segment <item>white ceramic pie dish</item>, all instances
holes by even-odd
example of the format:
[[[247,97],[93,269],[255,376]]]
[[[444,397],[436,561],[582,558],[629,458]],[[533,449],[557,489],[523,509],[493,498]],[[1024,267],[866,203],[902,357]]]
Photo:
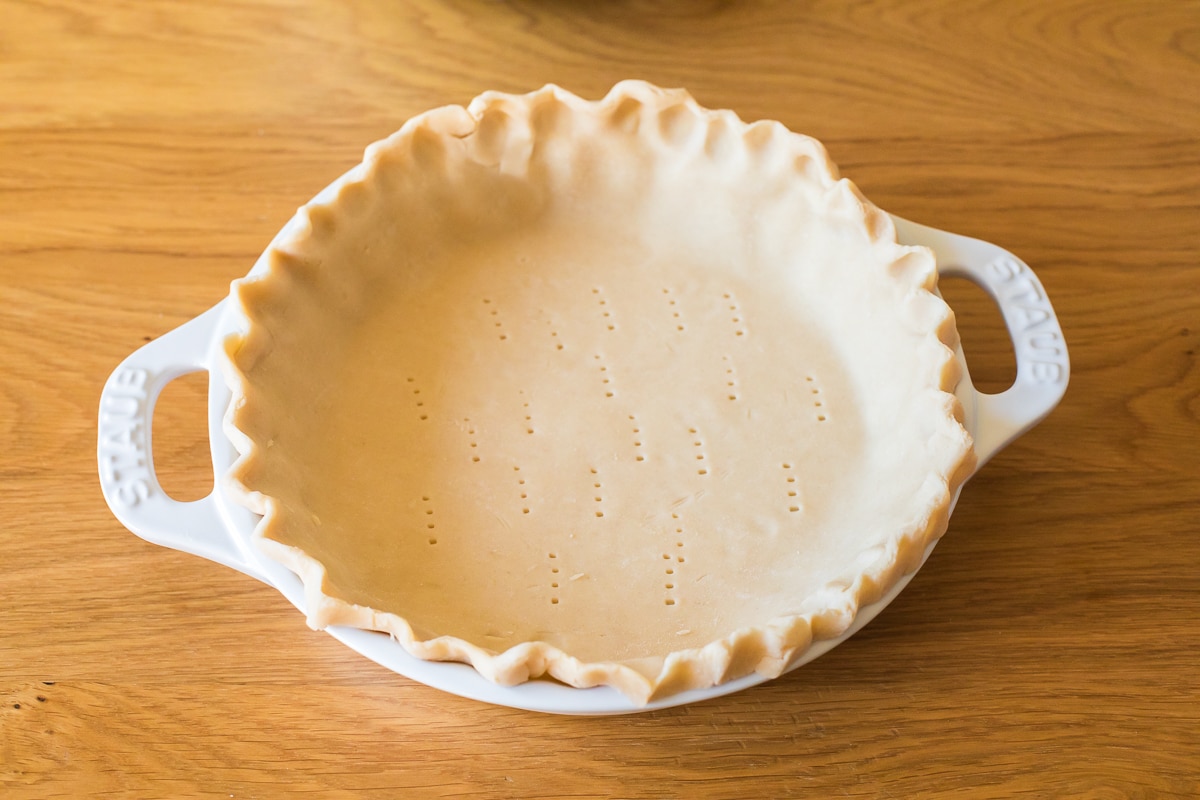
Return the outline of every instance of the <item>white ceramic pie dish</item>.
[[[210,372],[209,411],[210,438],[215,477],[225,474],[237,455],[221,424],[231,396],[218,368],[224,338],[239,330],[240,316],[227,300],[130,356],[111,376],[101,398],[98,456],[104,494],[114,513],[126,526],[145,539],[226,564],[279,589],[298,608],[305,611],[305,595],[300,580],[286,567],[262,556],[249,542],[258,518],[217,488],[207,498],[191,503],[174,502],[163,493],[154,476],[151,426],[154,403],[163,386],[180,375],[202,370]],[[1026,265],[996,246],[894,219],[901,243],[926,245],[935,251],[942,275],[966,275],[996,298],[1010,331],[1017,352],[1018,375],[1014,386],[999,395],[978,394],[965,376],[957,390],[980,465],[1051,411],[1065,390],[1069,368],[1061,331],[1040,283]],[[328,631],[356,651],[401,674],[452,693],[497,704],[556,713],[589,714],[621,713],[677,705],[741,690],[767,679],[756,674],[705,689],[671,695],[642,706],[611,688],[579,689],[548,681],[532,681],[512,688],[495,685],[464,664],[417,660],[386,634],[334,627]],[[865,625],[906,585],[911,573],[878,602],[860,609],[851,627],[838,638],[815,642],[791,668],[820,656]],[[353,169],[317,196],[315,203],[335,196],[342,185],[357,175]],[[276,241],[293,233],[299,217],[281,231]],[[261,273],[267,266],[262,258],[250,274]]]

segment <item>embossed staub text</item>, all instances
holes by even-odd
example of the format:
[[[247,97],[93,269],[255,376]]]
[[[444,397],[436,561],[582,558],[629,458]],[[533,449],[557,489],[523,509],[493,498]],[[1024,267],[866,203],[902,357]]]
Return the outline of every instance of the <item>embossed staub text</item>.
[[[149,470],[147,453],[146,406],[148,399],[147,386],[151,374],[144,369],[120,368],[113,374],[101,400],[99,428],[99,465],[111,502],[122,507],[133,507],[149,498],[153,491],[153,480]]]
[[[995,282],[1002,308],[1006,308],[1017,352],[1025,355],[1030,377],[1038,383],[1062,384],[1067,378],[1065,345],[1050,305],[1040,284],[1027,266],[1013,257],[1003,256],[989,263],[987,268]]]

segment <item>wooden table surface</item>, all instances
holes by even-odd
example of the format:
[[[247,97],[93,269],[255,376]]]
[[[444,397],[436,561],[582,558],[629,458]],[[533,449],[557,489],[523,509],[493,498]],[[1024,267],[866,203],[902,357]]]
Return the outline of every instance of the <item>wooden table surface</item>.
[[[0,0],[0,796],[6,797],[341,797],[357,791],[384,797],[1200,797],[1200,3],[1106,0],[623,3],[231,0],[217,3]],[[525,92],[551,81],[592,98],[627,76],[690,89],[701,103],[783,123],[823,140],[842,169],[881,207],[911,219],[1002,244],[1035,268],[1057,309],[1073,358],[1072,385],[1058,410],[984,468],[967,486],[946,537],[904,594],[851,642],[786,677],[726,698],[648,714],[603,718],[556,717],[489,706],[438,692],[380,668],[306,625],[277,592],[234,571],[135,538],[107,511],[96,476],[97,405],[104,380],[124,356],[218,302],[296,208],[412,114],[493,88]],[[202,373],[170,384],[154,420],[154,462],[169,493],[190,500],[210,490]],[[948,285],[977,383],[998,391],[1013,375],[1012,356],[992,308],[974,286]]]

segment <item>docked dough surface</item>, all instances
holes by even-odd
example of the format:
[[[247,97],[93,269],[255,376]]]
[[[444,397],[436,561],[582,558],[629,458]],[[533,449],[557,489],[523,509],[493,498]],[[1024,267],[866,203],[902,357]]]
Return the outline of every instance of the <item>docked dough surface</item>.
[[[234,399],[226,424],[242,455],[229,476],[239,498],[264,517],[254,536],[264,550],[303,577],[312,625],[349,624],[390,632],[415,656],[466,661],[501,684],[548,674],[577,686],[612,684],[636,700],[729,680],[751,671],[778,674],[816,638],[839,634],[859,607],[884,593],[944,530],[951,492],[970,470],[971,450],[952,391],[956,381],[953,317],[932,290],[937,274],[929,251],[897,246],[889,221],[834,172],[819,144],[770,122],[746,126],[728,112],[705,112],[684,94],[626,82],[590,104],[553,87],[525,96],[486,94],[469,106],[424,114],[378,145],[330,203],[308,206],[304,229],[273,247],[268,270],[234,286],[248,325],[227,347]]]

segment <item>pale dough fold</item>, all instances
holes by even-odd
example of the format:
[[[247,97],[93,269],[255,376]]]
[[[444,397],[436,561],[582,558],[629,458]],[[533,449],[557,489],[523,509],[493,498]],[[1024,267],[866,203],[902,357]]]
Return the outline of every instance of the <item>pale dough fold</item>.
[[[490,680],[509,685],[546,674],[575,686],[613,685],[637,702],[755,672],[777,676],[813,642],[845,631],[859,607],[880,598],[945,530],[951,496],[975,462],[953,391],[958,380],[953,314],[934,292],[937,272],[929,250],[897,245],[891,221],[837,174],[820,144],[772,122],[742,123],[732,112],[703,110],[685,93],[624,81],[600,102],[587,102],[552,85],[523,97],[486,92],[469,105],[428,111],[367,151],[365,161],[331,201],[302,208],[303,226],[269,250],[269,270],[233,284],[246,329],[227,341],[227,377],[234,394],[225,426],[241,455],[226,478],[233,495],[263,517],[253,536],[263,551],[302,577],[310,626],[347,625],[389,632],[415,657],[469,662]]]

